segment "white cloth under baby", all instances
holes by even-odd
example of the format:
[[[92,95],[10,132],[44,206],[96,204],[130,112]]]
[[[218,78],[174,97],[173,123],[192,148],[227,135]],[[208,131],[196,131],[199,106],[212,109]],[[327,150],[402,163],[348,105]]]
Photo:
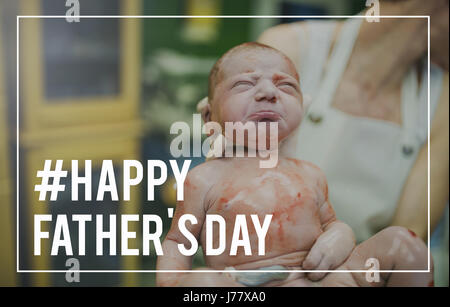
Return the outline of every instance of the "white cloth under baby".
[[[280,265],[274,265],[272,266],[259,268],[259,269],[254,271],[264,271],[262,272],[241,272],[238,270],[236,270],[232,267],[228,267],[224,269],[228,271],[228,276],[237,282],[250,287],[255,287],[263,285],[267,283],[275,280],[280,281],[286,280],[289,276],[289,272],[288,268]]]
[[[345,69],[356,39],[362,19],[348,19],[343,25],[326,66],[324,64],[327,60],[336,22],[332,21],[308,21],[306,27],[309,35],[307,44],[303,39],[305,35],[304,28],[299,31],[301,48],[310,47],[301,53],[300,70],[303,92],[312,96],[313,101],[297,133],[294,158],[311,161],[320,167],[326,174],[329,186],[329,198],[336,212],[338,218],[349,224],[355,232],[358,241],[365,240],[384,227],[388,226],[395,212],[396,206],[406,179],[416,159],[418,151],[428,137],[427,62],[424,62],[422,85],[418,85],[416,69],[411,69],[404,79],[402,90],[402,124],[398,125],[387,121],[353,116],[340,111],[331,106],[336,88]],[[430,105],[432,117],[441,91],[443,72],[433,64],[430,68],[430,90],[431,94]]]

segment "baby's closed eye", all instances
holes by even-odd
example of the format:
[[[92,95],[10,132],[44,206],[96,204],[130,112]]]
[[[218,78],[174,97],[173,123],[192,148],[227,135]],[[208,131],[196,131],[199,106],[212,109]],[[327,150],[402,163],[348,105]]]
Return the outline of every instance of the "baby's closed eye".
[[[277,87],[284,91],[289,92],[297,92],[299,91],[298,87],[295,83],[289,82],[282,82],[278,84],[277,83]]]
[[[232,88],[238,88],[240,89],[253,87],[254,86],[253,82],[246,80],[240,80],[233,84]]]

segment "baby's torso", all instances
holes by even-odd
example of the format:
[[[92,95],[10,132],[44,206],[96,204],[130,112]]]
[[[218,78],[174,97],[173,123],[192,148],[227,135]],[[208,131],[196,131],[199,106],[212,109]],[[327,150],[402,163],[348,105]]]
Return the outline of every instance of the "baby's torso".
[[[255,267],[279,264],[290,266],[300,266],[302,258],[311,247],[316,239],[322,232],[319,214],[319,207],[324,200],[324,193],[318,182],[320,172],[308,162],[280,158],[277,167],[269,169],[260,168],[257,159],[229,159],[218,183],[214,184],[206,195],[205,202],[206,214],[219,214],[226,220],[226,247],[224,252],[217,256],[206,256],[206,261],[209,266],[217,269],[231,266],[251,269]],[[235,219],[238,214],[245,215],[251,249],[251,255],[245,255],[244,248],[239,246],[236,256],[230,256],[230,250],[235,229]],[[264,256],[258,255],[258,237],[250,215],[257,215],[262,226],[266,215],[273,215],[265,239],[265,252]],[[203,226],[201,237],[201,245],[205,248],[206,237],[205,226]],[[213,234],[213,242],[219,242],[219,231],[216,227]]]

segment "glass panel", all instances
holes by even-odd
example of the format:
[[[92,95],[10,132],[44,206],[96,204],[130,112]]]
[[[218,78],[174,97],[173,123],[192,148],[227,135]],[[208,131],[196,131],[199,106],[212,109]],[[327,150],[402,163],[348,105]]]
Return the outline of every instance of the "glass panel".
[[[59,18],[57,19],[42,19],[43,33],[44,76],[45,84],[45,95],[49,101],[53,101],[66,98],[82,98],[96,96],[116,96],[119,92],[119,72],[120,49],[119,26],[120,20],[116,18],[100,19],[80,19],[80,22],[69,22],[65,19]],[[83,15],[98,12],[103,8],[107,9],[108,14],[115,15],[120,15],[118,0],[97,0],[93,1],[83,1],[80,5],[80,14]],[[65,15],[68,8],[63,5],[61,1],[43,0],[42,5],[42,15]]]

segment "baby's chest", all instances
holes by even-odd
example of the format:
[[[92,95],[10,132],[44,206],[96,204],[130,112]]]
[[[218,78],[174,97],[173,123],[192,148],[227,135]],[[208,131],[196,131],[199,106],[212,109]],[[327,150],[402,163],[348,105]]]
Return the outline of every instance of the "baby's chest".
[[[320,198],[316,187],[313,182],[309,182],[307,178],[298,173],[286,171],[280,171],[276,169],[270,169],[253,173],[249,171],[230,176],[213,187],[208,194],[208,213],[215,214],[220,214],[225,217],[232,217],[238,214],[256,214],[261,215],[272,214],[274,220],[279,219],[294,220],[297,222],[307,218],[315,217],[318,212],[319,202]]]

